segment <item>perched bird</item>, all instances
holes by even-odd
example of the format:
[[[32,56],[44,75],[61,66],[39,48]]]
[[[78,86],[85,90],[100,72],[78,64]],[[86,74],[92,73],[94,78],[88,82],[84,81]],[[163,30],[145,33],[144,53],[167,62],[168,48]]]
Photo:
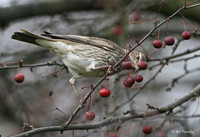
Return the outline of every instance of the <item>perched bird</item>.
[[[77,79],[83,77],[102,77],[105,73],[108,68],[116,63],[123,56],[127,53],[126,49],[121,48],[115,43],[109,40],[101,38],[84,36],[72,35],[58,35],[43,31],[45,33],[40,35],[48,37],[50,38],[45,38],[31,33],[25,30],[21,29],[20,28],[19,32],[14,32],[11,38],[17,40],[37,45],[48,49],[58,55],[64,64],[66,65],[73,76],[69,81],[73,88],[78,92],[74,85],[76,80]],[[143,59],[143,54],[134,50],[133,52],[126,56],[131,62],[134,68],[137,69],[138,65]],[[113,70],[108,75],[112,75],[122,70],[120,66]]]

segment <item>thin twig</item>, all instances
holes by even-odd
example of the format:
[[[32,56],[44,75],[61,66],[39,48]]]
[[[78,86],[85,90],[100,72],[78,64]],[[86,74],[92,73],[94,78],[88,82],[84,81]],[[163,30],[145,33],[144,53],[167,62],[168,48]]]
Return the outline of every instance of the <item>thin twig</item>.
[[[131,101],[140,93],[141,93],[141,92],[151,81],[155,79],[157,75],[161,72],[165,65],[162,65],[153,76],[146,81],[142,87],[138,90],[127,100],[114,108],[110,113],[112,113],[119,109]]]
[[[32,135],[37,133],[49,131],[61,131],[61,132],[65,130],[72,130],[73,125],[70,125],[70,124],[76,115],[84,106],[86,102],[96,88],[105,80],[106,76],[105,74],[105,76],[101,78],[93,88],[93,89],[88,92],[84,99],[75,110],[71,116],[65,124],[61,126],[53,126],[49,127],[37,128],[33,130],[17,135],[16,137]],[[86,129],[92,129],[101,127],[108,124],[117,122],[126,121],[135,118],[141,118],[158,114],[166,112],[180,105],[195,96],[196,95],[192,94],[194,96],[188,96],[191,98],[185,97],[187,98],[183,101],[179,101],[177,104],[176,102],[171,104],[167,106],[162,108],[161,111],[153,111],[148,113],[148,115],[144,114],[139,114],[128,116],[115,117],[107,119],[104,121],[98,124],[90,124],[91,127],[87,127],[84,123],[83,128]],[[127,54],[131,53],[134,50],[138,47],[158,28],[170,19],[176,15],[180,12],[186,9],[192,8],[192,7],[200,6],[200,4],[195,4],[197,5],[192,5],[187,7],[182,7],[179,9],[166,19],[159,23],[160,24],[155,23],[155,27],[150,30],[148,34],[147,34],[136,44],[130,50]],[[126,58],[126,55],[125,55],[112,67],[115,68]],[[200,89],[200,84],[194,92],[197,92],[197,90],[199,95]],[[75,127],[80,124],[76,124],[78,125],[74,125]],[[81,129],[80,126],[79,126],[79,130]]]
[[[136,114],[132,115],[128,115],[113,117],[108,118],[100,122],[93,123],[87,124],[72,124],[67,127],[69,128],[66,128],[62,126],[52,126],[37,128],[14,136],[12,137],[25,137],[37,134],[37,133],[41,133],[51,131],[55,131],[74,130],[84,130],[100,128],[108,125],[114,123],[121,123],[127,121],[131,119],[135,119],[147,117],[151,117],[157,115],[168,112],[172,112],[175,108],[180,106],[184,103],[190,100],[195,97],[198,97],[200,94],[200,84],[197,86],[185,96],[173,102],[172,103],[157,110],[154,110],[147,113]]]
[[[193,73],[194,72],[200,71],[200,67],[196,67],[198,68],[194,68],[190,70],[188,70],[184,73],[180,75],[173,79],[172,80],[169,84],[166,90],[168,91],[171,90],[172,86],[173,88],[177,82],[182,78],[188,75],[189,74]]]
[[[150,59],[147,61],[151,62],[155,61],[159,61],[163,62],[164,60],[168,62],[168,60],[179,57],[186,55],[190,53],[196,52],[196,51],[200,50],[200,45],[198,46],[195,47],[195,48],[188,50],[185,51],[172,56],[165,57],[161,59]]]
[[[50,62],[44,63],[35,64],[27,65],[22,64],[21,63],[20,68],[33,68],[37,67],[50,66],[55,66],[53,65],[58,66],[66,66],[62,63],[58,63],[54,61],[52,62],[48,61]],[[18,67],[18,65],[13,66],[9,66],[8,65],[0,67],[0,70],[9,69],[19,68]]]

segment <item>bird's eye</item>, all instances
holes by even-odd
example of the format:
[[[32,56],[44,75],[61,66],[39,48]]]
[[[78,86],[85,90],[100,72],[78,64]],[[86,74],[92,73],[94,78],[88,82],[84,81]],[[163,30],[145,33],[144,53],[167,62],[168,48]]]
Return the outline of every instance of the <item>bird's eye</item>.
[[[140,58],[140,56],[137,56],[136,59],[139,60]]]

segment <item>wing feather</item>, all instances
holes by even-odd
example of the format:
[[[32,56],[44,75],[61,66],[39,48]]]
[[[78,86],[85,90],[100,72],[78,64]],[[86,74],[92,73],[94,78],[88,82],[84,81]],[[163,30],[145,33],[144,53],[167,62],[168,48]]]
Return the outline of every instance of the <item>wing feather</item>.
[[[92,45],[100,48],[104,48],[106,50],[115,50],[120,48],[117,44],[109,40],[103,38],[91,37],[86,36],[70,35],[60,35],[52,34],[48,32],[44,31],[44,34],[40,34],[43,36],[50,37],[53,39],[57,39],[59,42],[59,39],[65,40],[73,42],[80,43],[88,45]]]

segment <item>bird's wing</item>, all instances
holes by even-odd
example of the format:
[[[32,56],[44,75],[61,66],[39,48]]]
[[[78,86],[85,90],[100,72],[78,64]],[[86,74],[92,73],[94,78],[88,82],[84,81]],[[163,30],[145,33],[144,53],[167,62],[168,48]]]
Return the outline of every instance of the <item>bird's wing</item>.
[[[44,34],[40,34],[43,36],[50,37],[53,39],[61,39],[70,41],[78,43],[86,44],[87,45],[91,45],[102,48],[109,50],[113,50],[121,48],[117,45],[117,44],[109,40],[103,38],[91,37],[86,36],[70,35],[60,35],[54,34],[44,31]]]

